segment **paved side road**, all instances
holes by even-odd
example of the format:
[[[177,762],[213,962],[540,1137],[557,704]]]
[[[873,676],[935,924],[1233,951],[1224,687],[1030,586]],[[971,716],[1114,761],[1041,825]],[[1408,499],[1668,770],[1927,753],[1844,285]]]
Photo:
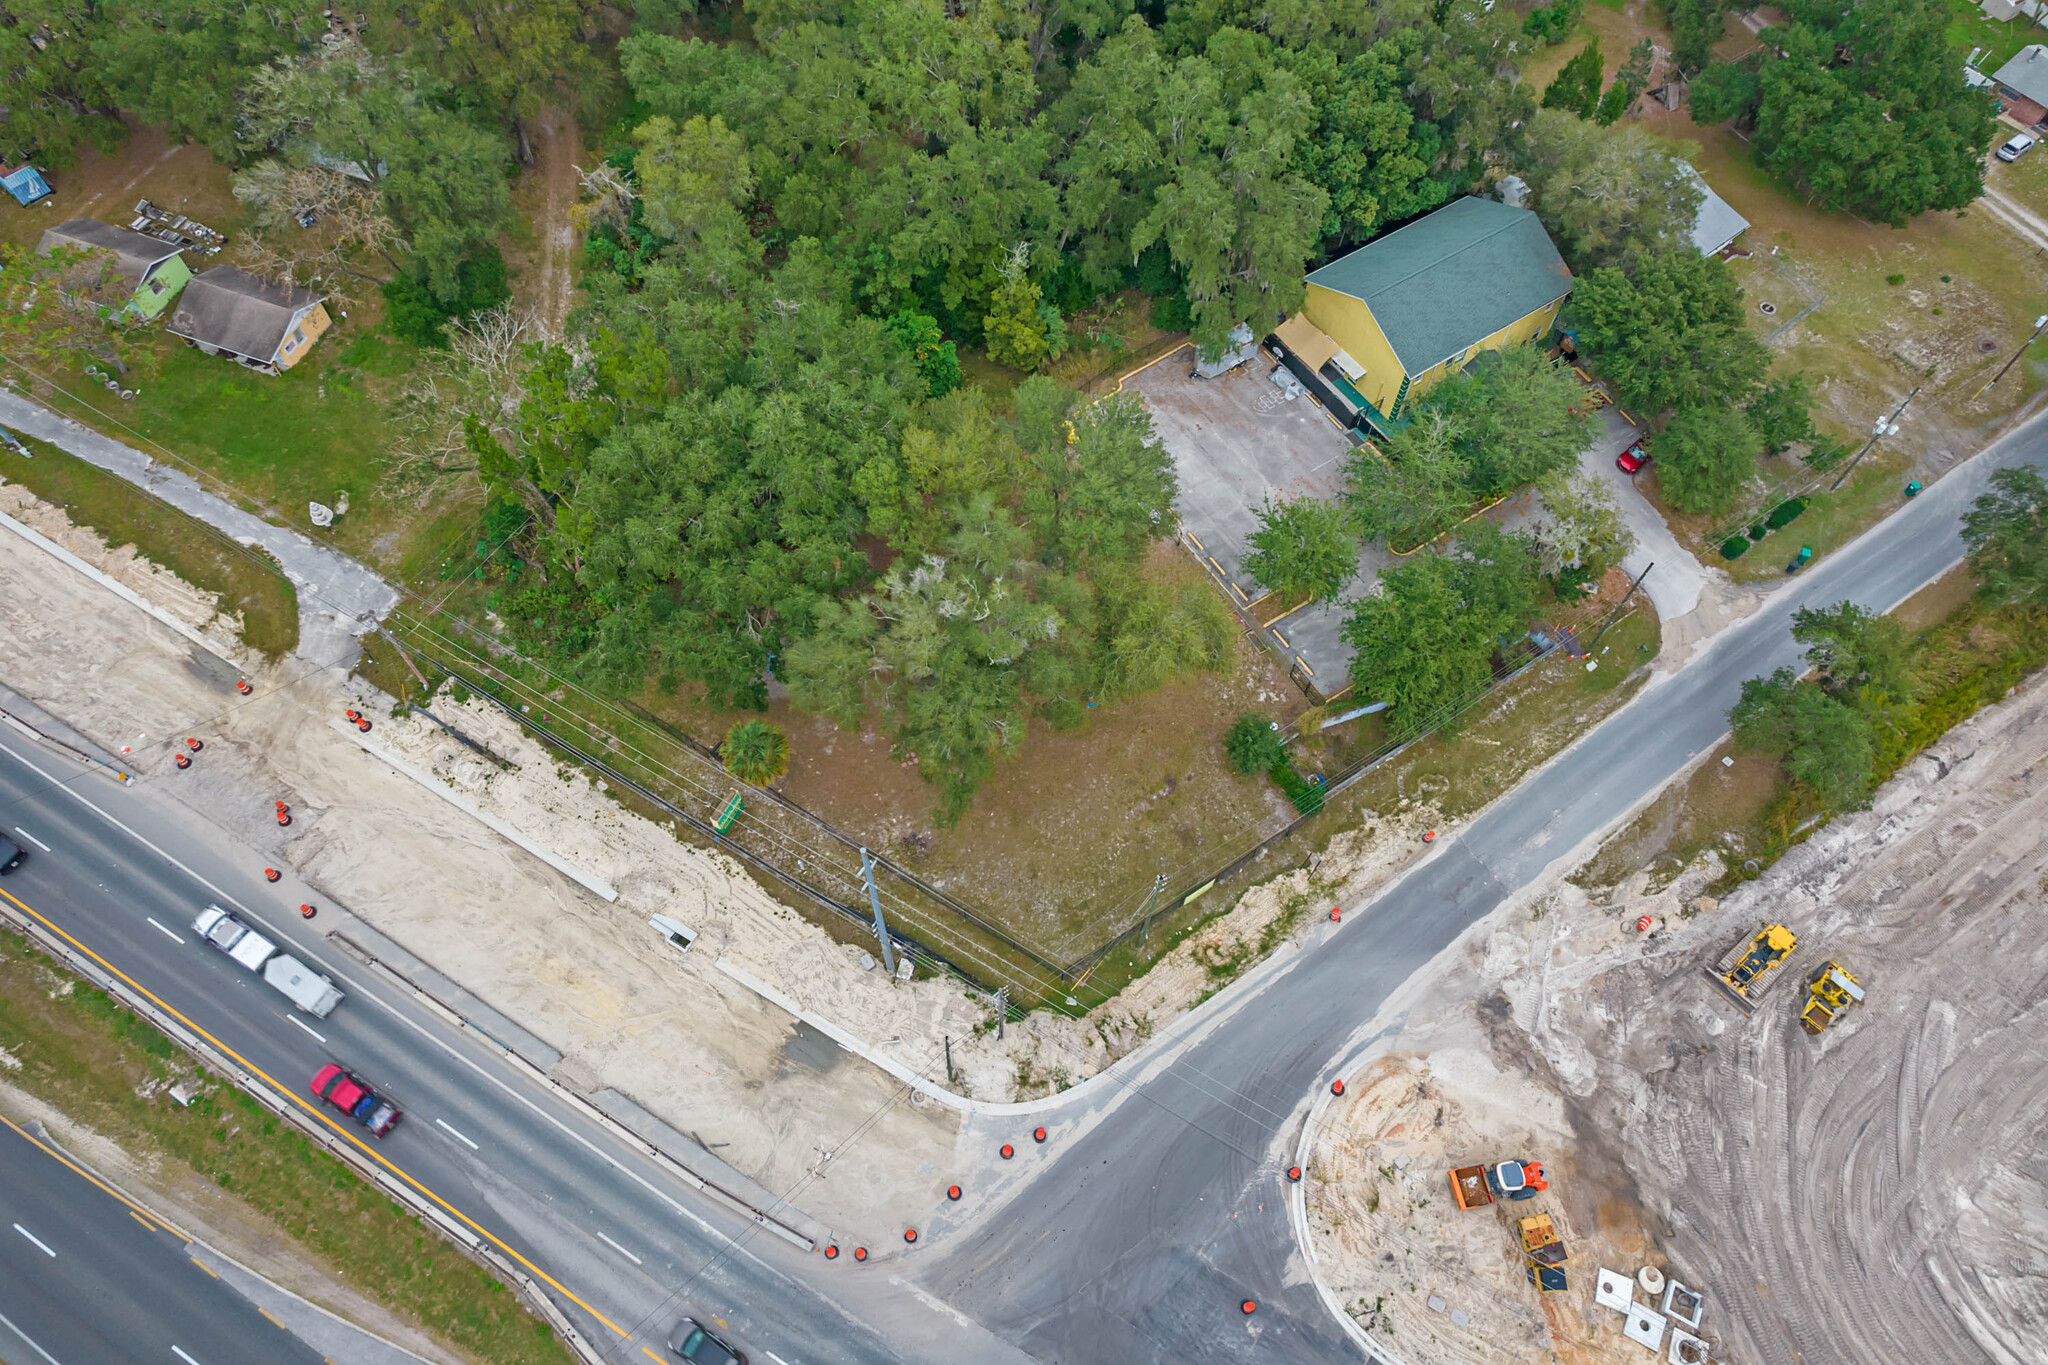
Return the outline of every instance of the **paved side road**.
[[[275,558],[298,592],[301,658],[324,665],[353,665],[356,641],[397,604],[397,591],[361,563],[290,528],[277,526],[205,490],[195,478],[34,402],[14,389],[0,386],[0,425],[46,442],[129,481],[245,545],[260,545]]]
[[[1044,1118],[1057,1146],[999,1216],[931,1225],[933,1259],[918,1266],[918,1281],[1039,1359],[1068,1365],[1266,1361],[1352,1361],[1361,1357],[1309,1282],[1287,1218],[1285,1166],[1311,1098],[1401,1022],[1377,1017],[1403,983],[1467,929],[1556,864],[1575,856],[1721,738],[1742,681],[1797,660],[1788,622],[1794,609],[1844,600],[1888,610],[1960,558],[1959,518],[1999,466],[2048,460],[2048,417],[2038,418],[1960,468],[1842,551],[1779,588],[1755,617],[1720,634],[1676,673],[1654,679],[1631,704],[1484,812],[1402,880],[1321,930],[1294,955],[1269,964],[1165,1032],[1157,1053],[1112,1084],[1089,1084]],[[1249,1297],[1261,1306],[1248,1318],[1238,1306]]]
[[[203,1365],[321,1365],[321,1355],[187,1254],[185,1239],[60,1161],[55,1154],[9,1124],[0,1127],[0,1360],[23,1365],[82,1365],[118,1361]]]

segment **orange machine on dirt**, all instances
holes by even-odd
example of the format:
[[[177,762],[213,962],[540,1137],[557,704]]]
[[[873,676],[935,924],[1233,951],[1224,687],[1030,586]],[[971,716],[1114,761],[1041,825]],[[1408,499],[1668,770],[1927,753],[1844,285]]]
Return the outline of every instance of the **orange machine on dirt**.
[[[1475,1165],[1457,1168],[1449,1172],[1455,1200],[1461,1211],[1492,1204],[1497,1199],[1524,1200],[1549,1187],[1541,1163],[1519,1159],[1500,1162],[1493,1165]]]

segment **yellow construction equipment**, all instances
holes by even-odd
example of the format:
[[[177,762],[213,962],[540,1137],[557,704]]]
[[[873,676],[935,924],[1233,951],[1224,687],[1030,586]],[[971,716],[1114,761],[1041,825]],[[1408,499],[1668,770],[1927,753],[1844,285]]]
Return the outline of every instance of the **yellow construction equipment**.
[[[1568,1254],[1550,1215],[1545,1213],[1519,1219],[1517,1224],[1523,1254],[1528,1261],[1539,1266],[1563,1266],[1568,1260]]]
[[[1864,992],[1856,978],[1836,961],[1826,963],[1810,984],[1808,1001],[1800,1016],[1801,1024],[1812,1034],[1821,1035],[1849,1006],[1863,1002]]]
[[[1751,938],[1737,945],[1708,973],[1745,1012],[1754,1012],[1762,994],[1784,974],[1781,970],[1796,951],[1797,939],[1791,930],[1784,925],[1766,924],[1760,926]]]

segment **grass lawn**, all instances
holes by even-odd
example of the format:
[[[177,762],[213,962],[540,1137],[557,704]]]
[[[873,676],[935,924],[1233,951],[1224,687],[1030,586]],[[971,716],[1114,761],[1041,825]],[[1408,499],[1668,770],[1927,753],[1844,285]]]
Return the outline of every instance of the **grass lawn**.
[[[548,1326],[528,1313],[513,1293],[378,1191],[244,1094],[214,1081],[163,1035],[100,992],[57,967],[18,934],[0,931],[0,1047],[15,1061],[7,1079],[146,1161],[181,1163],[243,1201],[253,1222],[266,1225],[336,1276],[473,1357],[500,1365],[566,1365],[572,1356]],[[177,1079],[205,1075],[207,1091],[182,1108],[164,1093]]]
[[[2002,23],[1989,18],[1974,0],[1946,0],[1953,17],[1947,28],[1948,43],[1966,57],[1972,48],[1985,48],[1978,62],[1978,68],[1987,74],[1993,73],[2027,45],[2048,40],[2048,33],[2035,27],[2023,17]]]
[[[244,548],[118,477],[38,441],[29,441],[32,459],[0,446],[0,476],[25,488],[47,502],[63,506],[73,523],[93,528],[112,546],[133,545],[139,554],[200,589],[217,594],[222,612],[241,616],[243,641],[273,661],[297,646],[298,622],[295,588],[260,549]]]
[[[226,485],[269,520],[294,526],[388,573],[400,564],[421,516],[413,501],[397,499],[382,485],[385,407],[416,354],[412,347],[371,330],[365,308],[323,337],[305,362],[279,376],[263,375],[200,352],[160,333],[150,345],[133,401],[121,403],[77,373],[45,375],[62,385],[55,398],[39,390],[37,395],[113,437],[173,463],[182,464]],[[306,505],[315,500],[333,507],[345,495],[350,509],[326,532],[310,526]]]

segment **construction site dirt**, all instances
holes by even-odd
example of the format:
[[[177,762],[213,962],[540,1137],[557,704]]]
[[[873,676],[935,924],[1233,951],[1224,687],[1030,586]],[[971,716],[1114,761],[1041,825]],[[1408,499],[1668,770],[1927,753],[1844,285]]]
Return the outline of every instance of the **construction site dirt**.
[[[2038,931],[2048,890],[2048,684],[2037,679],[1944,737],[1879,791],[1871,810],[1837,818],[1720,903],[1697,893],[1723,871],[1712,849],[1658,890],[1641,871],[1612,886],[1557,883],[1517,900],[1477,926],[1391,1005],[1388,1047],[1359,1070],[1314,1133],[1304,1179],[1317,1274],[1388,1354],[1411,1365],[1521,1360],[1640,1361],[1668,1358],[1670,1333],[1653,1356],[1624,1333],[1624,1313],[1593,1302],[1597,1271],[1656,1268],[1701,1296],[1698,1359],[1733,1362],[2040,1362],[2048,1351],[2048,940]],[[1800,951],[1747,1016],[1703,972],[1763,923],[1786,925]],[[1459,1211],[1448,1169],[1521,1157],[1544,1162],[1551,1187],[1534,1199]],[[1567,1291],[1538,1295],[1515,1240],[1517,1218],[1549,1212],[1569,1253]],[[1833,961],[1854,974],[1866,996],[1815,1037],[1799,1024],[1810,980]],[[1663,1297],[1632,1285],[1635,1304],[1662,1313]]]

